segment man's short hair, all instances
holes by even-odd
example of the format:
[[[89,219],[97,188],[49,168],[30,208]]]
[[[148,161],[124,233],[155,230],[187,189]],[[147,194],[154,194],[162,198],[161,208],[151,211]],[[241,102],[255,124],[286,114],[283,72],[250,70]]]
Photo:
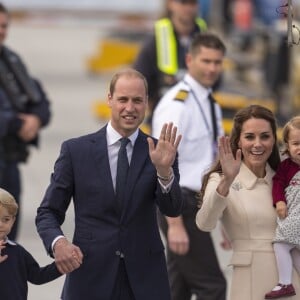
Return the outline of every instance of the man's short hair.
[[[15,217],[18,211],[18,204],[17,204],[15,199],[10,193],[5,190],[1,188],[0,189],[0,207],[4,207],[8,212],[11,215]]]
[[[138,78],[142,80],[144,84],[145,90],[146,95],[148,95],[148,86],[147,81],[142,73],[132,68],[126,68],[128,69],[124,69],[114,74],[111,80],[109,88],[110,95],[113,95],[115,88],[117,82],[120,77],[125,77]]]
[[[189,53],[192,54],[196,54],[201,46],[208,48],[212,48],[213,49],[222,51],[224,55],[226,51],[226,46],[218,36],[212,33],[208,32],[199,33],[194,36],[189,48]]]

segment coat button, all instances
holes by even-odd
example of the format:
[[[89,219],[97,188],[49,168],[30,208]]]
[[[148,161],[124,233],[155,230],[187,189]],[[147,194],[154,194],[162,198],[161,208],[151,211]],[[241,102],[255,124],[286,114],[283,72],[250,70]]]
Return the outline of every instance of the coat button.
[[[122,255],[120,254],[122,253],[118,250],[114,253],[118,256]]]

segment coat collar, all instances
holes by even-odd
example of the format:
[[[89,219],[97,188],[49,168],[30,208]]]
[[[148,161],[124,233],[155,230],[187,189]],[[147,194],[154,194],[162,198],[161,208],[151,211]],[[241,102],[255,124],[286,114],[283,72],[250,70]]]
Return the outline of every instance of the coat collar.
[[[8,237],[6,237],[4,241],[4,244],[8,244],[14,246],[18,245],[13,241],[8,239]]]
[[[264,178],[260,179],[242,162],[239,174],[233,184],[233,187],[239,184],[239,183],[247,189],[253,189],[257,182],[263,180],[264,182],[270,186],[272,186],[272,180],[274,173],[274,172],[269,165],[268,163],[266,166],[266,175]]]
[[[106,132],[107,142],[108,146],[112,145],[119,141],[122,137],[112,126],[111,123],[111,121],[108,122]],[[137,129],[134,133],[129,136],[128,137],[132,146],[134,146],[134,145],[139,133],[139,129]]]
[[[101,179],[104,183],[105,184],[103,185],[107,187],[107,194],[110,195],[114,195],[114,191],[112,179],[110,169],[109,157],[108,155],[107,146],[106,131],[107,125],[105,125],[105,126],[95,133],[90,136],[90,141],[92,145],[92,156],[96,165],[98,170],[100,170],[102,175]]]
[[[137,137],[134,143],[133,153],[128,176],[130,176],[130,181],[136,182],[135,181],[145,161],[149,154],[147,138],[148,136],[139,129]],[[109,168],[109,160],[108,156],[107,147],[106,131],[107,125],[106,125],[91,136],[91,142],[95,144],[94,151],[94,156],[97,161],[105,159],[107,161],[107,165]]]
[[[107,149],[106,130],[107,125],[105,125],[105,126],[95,133],[91,135],[91,143],[95,144],[94,151],[94,156],[97,161],[104,159],[106,159],[109,167]]]

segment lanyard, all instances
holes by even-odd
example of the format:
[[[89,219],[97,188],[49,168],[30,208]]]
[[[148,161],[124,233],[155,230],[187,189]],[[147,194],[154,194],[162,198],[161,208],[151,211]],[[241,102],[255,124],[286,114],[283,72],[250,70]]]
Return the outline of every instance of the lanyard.
[[[215,141],[217,141],[218,131],[217,126],[216,115],[215,106],[215,102],[216,102],[211,93],[210,93],[208,97],[210,102],[210,108],[213,128],[214,140]]]
[[[209,94],[210,108],[212,123],[214,143],[215,142],[217,141],[217,128],[216,115],[214,101],[213,97],[210,95]],[[209,125],[209,123],[206,117],[200,102],[194,91],[188,82],[187,82],[183,80],[183,81],[190,89],[190,91],[194,99],[198,106],[202,116],[205,123],[205,125],[208,131],[211,131],[211,129]]]

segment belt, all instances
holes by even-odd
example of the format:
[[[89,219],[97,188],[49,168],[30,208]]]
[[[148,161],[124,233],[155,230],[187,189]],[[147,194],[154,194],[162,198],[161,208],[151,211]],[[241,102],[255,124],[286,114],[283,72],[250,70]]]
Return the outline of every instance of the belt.
[[[234,240],[232,241],[232,245],[233,251],[246,251],[265,252],[273,252],[272,240],[270,239],[266,239],[268,240]]]

